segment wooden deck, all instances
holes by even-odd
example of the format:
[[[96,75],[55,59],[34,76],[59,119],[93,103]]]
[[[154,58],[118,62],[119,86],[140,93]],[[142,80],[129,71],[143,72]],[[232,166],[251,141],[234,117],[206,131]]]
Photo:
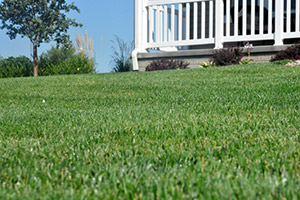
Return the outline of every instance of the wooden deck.
[[[133,53],[134,70],[139,70],[138,54],[161,55],[165,55],[162,51],[191,51],[191,49],[205,49],[209,50],[222,48],[227,45],[240,46],[245,42],[255,43],[261,45],[267,41],[266,45],[283,46],[289,40],[295,40],[300,39],[300,0],[253,0],[249,1],[245,0],[135,0],[135,49]],[[161,51],[161,53],[151,54],[151,50]]]

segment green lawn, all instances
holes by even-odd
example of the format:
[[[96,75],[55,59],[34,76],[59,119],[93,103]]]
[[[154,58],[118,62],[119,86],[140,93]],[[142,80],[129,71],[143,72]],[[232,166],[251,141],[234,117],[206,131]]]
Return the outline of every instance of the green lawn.
[[[0,79],[0,199],[235,199],[300,199],[300,68],[292,68],[269,64],[252,64],[247,66],[234,66],[219,68],[166,71],[146,73],[135,73],[65,76],[30,78]]]

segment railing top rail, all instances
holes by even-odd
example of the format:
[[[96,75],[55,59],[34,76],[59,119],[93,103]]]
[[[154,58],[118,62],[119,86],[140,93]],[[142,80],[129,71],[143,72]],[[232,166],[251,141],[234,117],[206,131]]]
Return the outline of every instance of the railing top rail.
[[[201,2],[204,1],[216,1],[214,0],[148,0],[147,3],[146,7],[147,6],[156,6],[161,5],[172,4],[187,3]]]

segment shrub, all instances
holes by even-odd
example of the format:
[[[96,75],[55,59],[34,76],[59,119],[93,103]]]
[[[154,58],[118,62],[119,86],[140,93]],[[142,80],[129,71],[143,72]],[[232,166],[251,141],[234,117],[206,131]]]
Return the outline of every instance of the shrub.
[[[25,77],[32,76],[33,74],[33,64],[30,59],[24,56],[19,56],[21,57],[10,57],[6,59],[0,60],[0,78],[17,77]]]
[[[124,72],[131,71],[132,69],[132,62],[130,58],[130,54],[132,51],[134,46],[133,42],[129,43],[124,42],[123,40],[116,36],[115,37],[115,41],[111,41],[113,45],[111,47],[113,54],[111,57],[111,64],[113,64],[113,72]]]
[[[270,61],[272,62],[280,60],[300,60],[300,44],[296,44],[292,45],[293,46],[287,48],[287,49],[280,51],[273,57],[272,58]]]
[[[271,63],[275,64],[280,65],[285,65],[294,61],[292,60],[286,59],[288,60],[280,60],[274,61]]]
[[[86,54],[77,54],[75,53],[75,49],[72,47],[62,47],[58,48],[52,47],[50,50],[42,54],[40,58],[39,65],[39,75],[43,76],[54,75],[75,74],[79,74],[94,73],[95,71],[95,63],[93,59],[89,59]]]
[[[146,71],[164,70],[179,69],[187,69],[189,63],[186,62],[182,60],[164,59],[160,59],[156,60],[151,63],[146,67]]]
[[[209,60],[214,63],[218,66],[222,66],[238,64],[240,63],[243,57],[243,54],[242,49],[238,48],[224,48],[213,52],[213,55]]]
[[[130,59],[124,61],[121,59],[117,60],[114,61],[114,65],[113,72],[125,72],[132,71],[133,65],[132,67],[132,63]]]

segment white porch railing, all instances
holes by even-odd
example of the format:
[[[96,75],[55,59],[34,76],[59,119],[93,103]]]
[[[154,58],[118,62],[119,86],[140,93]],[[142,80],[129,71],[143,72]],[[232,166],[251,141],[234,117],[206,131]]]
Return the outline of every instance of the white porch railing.
[[[133,53],[134,63],[134,69],[138,70],[138,68],[136,56],[138,52],[146,52],[150,49],[167,50],[174,50],[195,45],[214,45],[215,49],[222,48],[224,43],[229,42],[257,41],[266,40],[274,40],[274,45],[283,45],[283,39],[300,38],[300,0],[135,0],[135,45],[136,49]]]

